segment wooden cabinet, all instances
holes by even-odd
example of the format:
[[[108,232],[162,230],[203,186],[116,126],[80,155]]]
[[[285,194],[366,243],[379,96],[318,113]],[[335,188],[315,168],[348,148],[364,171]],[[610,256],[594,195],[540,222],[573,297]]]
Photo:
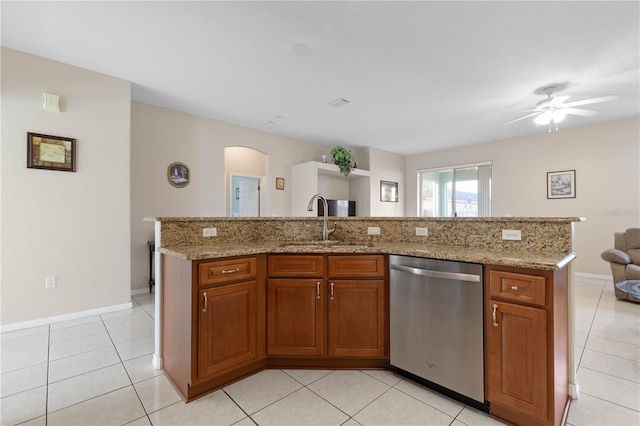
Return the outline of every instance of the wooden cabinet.
[[[386,268],[385,257],[381,255],[354,255],[336,256],[298,255],[270,255],[268,261],[269,267],[267,285],[267,350],[269,355],[282,356],[377,357],[384,357],[388,352],[386,343],[388,316],[386,289]],[[288,278],[292,276],[300,276],[309,278]]]
[[[268,302],[267,315],[267,350],[270,355],[322,355],[324,351],[324,309],[323,302],[324,286],[320,278],[316,279],[269,279],[267,286],[267,298]]]
[[[255,280],[199,290],[200,307],[198,311],[198,328],[197,332],[198,346],[198,364],[197,377],[201,379],[220,372],[256,358],[257,340],[257,313],[256,309],[257,291],[257,284]]]
[[[485,270],[488,296],[485,310],[487,317],[485,328],[487,336],[487,358],[486,367],[487,399],[490,403],[490,413],[513,424],[542,425],[560,424],[568,406],[567,346],[568,328],[568,317],[567,270],[547,271],[491,266],[487,266]]]
[[[163,256],[163,272],[162,301],[163,307],[162,324],[163,334],[162,345],[163,367],[165,373],[186,401],[262,368],[266,365],[265,324],[265,284],[266,255],[258,255],[211,261],[184,261],[171,256]]]
[[[330,280],[329,287],[328,342],[328,355],[333,356],[363,357],[380,356],[385,356],[385,291],[384,280],[341,280]]]

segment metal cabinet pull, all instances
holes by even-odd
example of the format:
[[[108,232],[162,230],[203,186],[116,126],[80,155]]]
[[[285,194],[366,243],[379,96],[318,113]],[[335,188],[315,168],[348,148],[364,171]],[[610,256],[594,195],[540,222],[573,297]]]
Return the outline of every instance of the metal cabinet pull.
[[[518,287],[514,285],[510,287],[512,288],[511,289],[515,291],[519,290],[518,289]]]
[[[493,304],[493,308],[492,317],[493,323],[491,324],[495,327],[499,326],[498,325],[497,320],[497,310],[498,306],[497,304]]]
[[[235,273],[240,271],[240,268],[234,268],[236,269],[222,270],[221,273],[224,274]]]
[[[203,294],[204,302],[204,306],[202,312],[206,312],[207,308],[208,301],[207,297],[207,293],[205,291]]]
[[[316,284],[316,298],[319,299],[320,299],[320,284],[319,280]]]
[[[330,299],[333,300],[334,298],[334,284],[332,281],[330,284]]]

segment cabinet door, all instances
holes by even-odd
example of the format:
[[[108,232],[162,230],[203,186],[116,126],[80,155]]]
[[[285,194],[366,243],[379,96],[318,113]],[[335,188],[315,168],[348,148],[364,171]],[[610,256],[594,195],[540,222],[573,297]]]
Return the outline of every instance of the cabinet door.
[[[384,356],[385,352],[385,291],[384,280],[331,280],[329,286],[329,356]]]
[[[324,294],[324,285],[320,279],[268,279],[267,284],[267,351],[269,355],[322,355],[324,351],[324,334],[323,330],[324,320],[323,304]]]
[[[547,375],[546,311],[543,309],[490,300],[490,308],[495,316],[492,320],[489,332],[490,347],[488,379],[489,383],[489,393],[488,398],[492,405],[498,404],[542,420],[546,420],[548,412],[547,391],[548,380]]]
[[[234,284],[204,289],[199,291],[198,342],[198,379],[255,359],[256,355],[257,331],[256,297],[257,293],[257,285],[256,281]]]

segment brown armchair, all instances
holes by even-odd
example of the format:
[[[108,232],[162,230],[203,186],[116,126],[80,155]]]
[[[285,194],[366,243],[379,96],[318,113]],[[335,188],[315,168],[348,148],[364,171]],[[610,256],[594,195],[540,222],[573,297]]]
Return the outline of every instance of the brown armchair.
[[[615,283],[626,280],[640,280],[640,227],[629,228],[624,232],[616,232],[614,238],[614,248],[603,251],[601,255],[603,260],[610,262],[614,285],[615,294],[617,298],[626,298],[626,294],[616,288]]]

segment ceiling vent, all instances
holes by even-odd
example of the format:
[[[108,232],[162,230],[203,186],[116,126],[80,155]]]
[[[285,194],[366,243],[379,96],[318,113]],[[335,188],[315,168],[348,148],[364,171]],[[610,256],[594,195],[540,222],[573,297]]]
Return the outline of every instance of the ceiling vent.
[[[351,101],[346,100],[342,98],[339,98],[335,100],[328,103],[329,106],[336,107],[340,107],[348,104]]]

